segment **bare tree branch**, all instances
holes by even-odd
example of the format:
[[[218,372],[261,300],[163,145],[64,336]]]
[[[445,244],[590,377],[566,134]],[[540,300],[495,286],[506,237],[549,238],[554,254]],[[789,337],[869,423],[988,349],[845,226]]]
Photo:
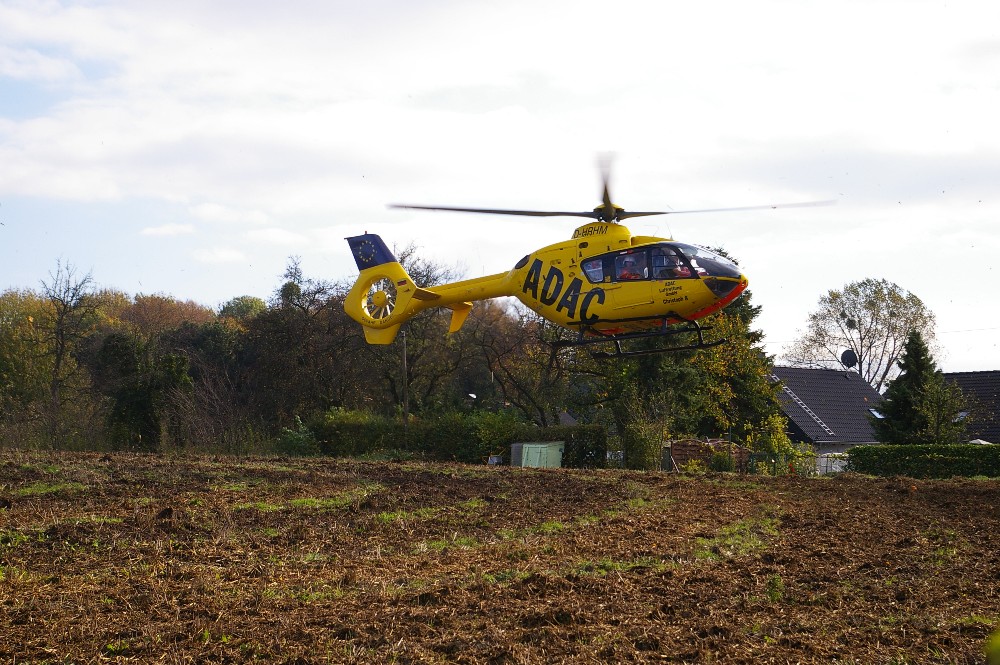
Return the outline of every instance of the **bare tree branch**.
[[[857,372],[877,390],[881,390],[898,372],[897,362],[901,354],[908,334],[914,330],[919,331],[926,340],[933,340],[935,317],[917,296],[886,280],[870,278],[848,284],[840,290],[831,290],[819,299],[818,309],[809,315],[807,330],[781,358],[784,363],[799,366],[817,366],[840,367],[841,354],[849,348],[857,356]]]

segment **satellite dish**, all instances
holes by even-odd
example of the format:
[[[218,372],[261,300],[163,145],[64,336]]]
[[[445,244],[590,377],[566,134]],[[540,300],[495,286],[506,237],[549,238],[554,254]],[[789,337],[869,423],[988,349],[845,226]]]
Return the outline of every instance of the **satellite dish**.
[[[855,352],[850,349],[848,349],[843,352],[840,359],[843,365],[847,368],[851,368],[858,364],[858,358]]]

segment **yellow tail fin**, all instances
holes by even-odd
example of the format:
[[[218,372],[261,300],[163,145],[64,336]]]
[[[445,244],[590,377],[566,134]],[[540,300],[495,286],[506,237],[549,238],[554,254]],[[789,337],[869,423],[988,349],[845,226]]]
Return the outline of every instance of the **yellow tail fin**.
[[[437,294],[417,287],[380,238],[373,233],[347,239],[361,274],[345,298],[345,312],[353,319],[363,325],[366,340],[371,344],[389,344],[393,342],[403,322],[425,307],[427,302],[440,298]]]

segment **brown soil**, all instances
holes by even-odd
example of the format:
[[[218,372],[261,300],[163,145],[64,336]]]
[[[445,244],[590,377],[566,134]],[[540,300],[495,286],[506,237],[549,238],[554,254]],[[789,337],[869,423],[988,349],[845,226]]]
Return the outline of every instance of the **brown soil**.
[[[537,470],[416,463],[0,452],[0,662],[397,662],[516,663],[585,662],[750,662],[983,663],[983,645],[990,631],[1000,626],[1000,481],[876,479],[846,475],[828,479],[768,478],[727,474],[691,476],[615,471]]]

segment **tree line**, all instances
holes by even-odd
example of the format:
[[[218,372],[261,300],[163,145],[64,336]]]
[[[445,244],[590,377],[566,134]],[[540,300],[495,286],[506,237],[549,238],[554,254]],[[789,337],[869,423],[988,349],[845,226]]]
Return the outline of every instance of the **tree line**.
[[[448,335],[448,312],[427,311],[406,324],[395,344],[368,346],[359,327],[343,313],[343,300],[351,284],[307,277],[293,257],[270,298],[236,296],[217,309],[159,294],[134,296],[112,289],[97,289],[91,276],[61,262],[38,289],[11,289],[0,294],[0,444],[49,448],[243,451],[262,450],[285,430],[332,412],[362,412],[388,417],[428,418],[452,412],[502,414],[513,421],[550,426],[566,413],[581,422],[603,424],[624,437],[726,436],[761,449],[788,445],[774,385],[767,380],[770,363],[753,324],[760,311],[749,294],[705,323],[730,342],[721,346],[612,361],[594,359],[587,349],[570,347],[554,352],[551,343],[571,334],[519,306],[496,301],[477,303],[461,332]],[[412,246],[396,253],[407,271],[422,288],[457,278],[452,270],[422,259]]]

